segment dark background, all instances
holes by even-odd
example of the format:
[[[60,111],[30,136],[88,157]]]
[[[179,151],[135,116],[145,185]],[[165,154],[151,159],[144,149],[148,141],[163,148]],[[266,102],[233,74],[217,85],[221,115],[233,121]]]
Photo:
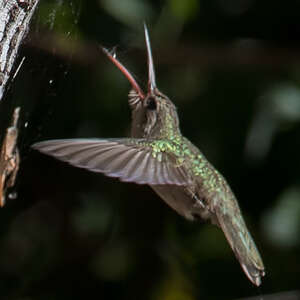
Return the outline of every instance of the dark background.
[[[0,299],[44,300],[57,299],[144,299],[157,300],[232,299],[258,296],[300,289],[300,22],[300,1],[208,0],[173,0],[163,1],[129,0],[69,0],[41,0],[19,58],[26,57],[23,66],[0,105],[1,127],[4,132],[13,109],[17,105],[22,106],[19,143],[22,161],[16,187],[8,192],[17,194],[17,200],[7,200],[7,204],[0,212]],[[120,137],[129,135],[131,117],[126,97],[130,87],[124,77],[99,49],[99,45],[111,48],[116,46],[118,58],[133,72],[143,88],[147,81],[147,70],[143,31],[143,20],[148,23],[156,67],[158,87],[173,100],[178,109],[182,131],[226,177],[237,197],[249,228],[263,257],[267,273],[261,288],[254,287],[245,276],[220,230],[212,225],[188,222],[174,212],[147,186],[121,183],[117,180],[69,166],[30,149],[32,143],[46,139],[84,137]],[[292,299],[300,299],[295,293]],[[275,299],[289,299],[284,296]]]

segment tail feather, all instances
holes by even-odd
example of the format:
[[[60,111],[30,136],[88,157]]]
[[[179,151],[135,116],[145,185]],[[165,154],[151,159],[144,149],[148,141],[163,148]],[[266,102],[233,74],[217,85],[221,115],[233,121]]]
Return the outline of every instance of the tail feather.
[[[223,231],[232,249],[240,263],[243,270],[251,282],[257,286],[261,285],[261,279],[265,274],[265,269],[261,257],[251,236],[248,230],[244,221],[237,203],[235,199],[229,203],[224,203],[224,201],[214,209],[217,217],[218,224]]]

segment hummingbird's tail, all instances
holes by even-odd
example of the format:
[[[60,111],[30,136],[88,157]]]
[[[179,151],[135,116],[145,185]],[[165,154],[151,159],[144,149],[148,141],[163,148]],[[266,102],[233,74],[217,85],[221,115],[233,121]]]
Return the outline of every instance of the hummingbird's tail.
[[[265,274],[264,266],[261,257],[251,236],[248,230],[244,221],[237,203],[235,199],[232,199],[233,201],[226,202],[222,201],[215,209],[218,224],[222,229],[231,247],[240,263],[242,268],[247,276],[251,282],[257,286],[261,285],[261,279]]]

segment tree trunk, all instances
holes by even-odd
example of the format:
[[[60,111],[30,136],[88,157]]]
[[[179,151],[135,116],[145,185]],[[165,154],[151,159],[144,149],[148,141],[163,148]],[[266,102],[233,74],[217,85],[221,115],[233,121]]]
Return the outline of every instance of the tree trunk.
[[[40,0],[0,0],[0,101],[2,100],[6,87],[13,74],[12,72],[15,61],[17,57],[18,51],[21,44],[28,31],[30,22],[39,1]]]

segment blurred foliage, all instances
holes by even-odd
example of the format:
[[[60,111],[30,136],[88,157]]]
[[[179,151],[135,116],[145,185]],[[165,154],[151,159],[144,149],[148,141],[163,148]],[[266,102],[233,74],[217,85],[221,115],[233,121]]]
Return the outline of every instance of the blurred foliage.
[[[2,133],[14,107],[21,104],[22,110],[19,144],[22,162],[17,185],[11,192],[18,195],[17,199],[9,201],[0,212],[0,299],[24,300],[83,299],[94,297],[101,299],[147,299],[152,300],[235,299],[300,289],[300,203],[300,71],[299,31],[300,2],[296,1],[202,0],[179,1],[113,0],[42,0],[40,4],[20,56],[27,58],[0,107]],[[173,100],[178,109],[183,133],[193,141],[225,176],[235,192],[250,230],[254,237],[264,259],[267,274],[260,289],[256,288],[247,280],[220,230],[208,224],[190,223],[179,216],[164,204],[149,187],[124,183],[69,166],[31,150],[30,145],[36,141],[52,138],[95,137],[117,137],[129,135],[130,112],[127,102],[128,82],[99,50],[99,44],[110,47],[117,46],[117,55],[143,85],[147,82],[145,48],[143,38],[143,21],[147,22],[152,39],[158,86]],[[293,299],[300,299],[299,294],[293,293]],[[282,299],[274,296],[265,299]]]

